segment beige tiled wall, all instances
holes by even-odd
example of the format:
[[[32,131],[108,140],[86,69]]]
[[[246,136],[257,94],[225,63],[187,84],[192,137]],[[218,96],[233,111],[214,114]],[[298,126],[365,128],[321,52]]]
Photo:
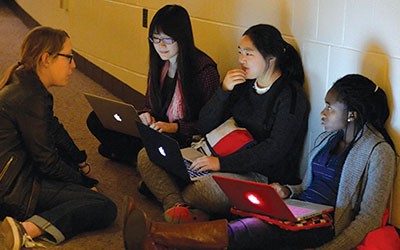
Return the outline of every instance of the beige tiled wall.
[[[165,4],[172,3],[183,5],[191,14],[196,44],[213,58],[217,62],[221,76],[229,69],[237,65],[237,42],[244,30],[251,25],[259,23],[269,23],[279,28],[287,40],[298,48],[303,59],[307,81],[306,87],[312,106],[310,121],[310,130],[307,142],[307,151],[315,137],[321,130],[319,113],[324,104],[323,99],[326,91],[335,80],[348,73],[361,73],[371,78],[388,93],[392,113],[389,129],[399,149],[400,143],[400,53],[400,1],[396,0],[182,0],[173,1],[151,0],[15,0],[41,24],[66,29],[72,37],[74,48],[82,55],[106,71],[110,73],[141,93],[145,92],[148,57],[147,29],[141,26],[143,8],[149,9],[149,22],[157,10]],[[400,198],[394,200],[397,208],[394,215],[394,223],[400,224]],[[400,178],[398,178],[396,190],[400,190]]]

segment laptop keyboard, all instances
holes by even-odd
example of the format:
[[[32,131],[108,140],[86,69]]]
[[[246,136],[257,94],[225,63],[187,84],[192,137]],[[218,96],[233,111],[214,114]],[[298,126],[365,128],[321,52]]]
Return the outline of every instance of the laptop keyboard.
[[[191,170],[190,167],[192,163],[192,162],[186,159],[184,159],[184,163],[186,167],[190,177],[193,178],[194,178],[206,175],[210,173],[210,171],[205,171],[199,172]]]
[[[306,208],[293,206],[289,205],[288,207],[295,217],[298,217],[315,211],[316,210]]]

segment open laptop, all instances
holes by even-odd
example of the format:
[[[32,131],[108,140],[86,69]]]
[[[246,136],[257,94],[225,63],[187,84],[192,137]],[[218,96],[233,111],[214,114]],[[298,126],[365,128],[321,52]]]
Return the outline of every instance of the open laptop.
[[[193,181],[206,174],[209,174],[209,171],[198,172],[188,169],[193,161],[197,158],[204,156],[203,154],[193,148],[187,147],[189,148],[180,149],[176,140],[149,127],[141,123],[136,123],[145,148],[148,155],[151,161],[164,169],[169,173],[180,179],[186,183]]]
[[[139,133],[137,128],[136,121],[140,121],[138,114],[134,106],[130,104],[87,93],[84,93],[84,95],[93,109],[95,113],[105,128],[122,133],[137,137],[139,137]]]
[[[333,211],[333,207],[314,203],[291,199],[282,199],[272,186],[266,184],[218,176],[213,176],[214,179],[229,199],[234,208],[243,211],[291,221],[295,222]]]

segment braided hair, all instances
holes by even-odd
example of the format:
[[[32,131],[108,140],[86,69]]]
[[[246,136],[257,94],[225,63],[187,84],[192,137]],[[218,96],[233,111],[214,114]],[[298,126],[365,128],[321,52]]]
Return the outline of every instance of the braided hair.
[[[385,128],[385,124],[390,114],[386,95],[384,91],[371,80],[359,74],[350,74],[341,78],[334,83],[330,90],[336,92],[337,96],[337,100],[343,103],[347,106],[347,112],[357,112],[356,127],[362,128],[367,124],[373,125],[375,129],[379,131],[395,151],[394,144],[390,136]]]

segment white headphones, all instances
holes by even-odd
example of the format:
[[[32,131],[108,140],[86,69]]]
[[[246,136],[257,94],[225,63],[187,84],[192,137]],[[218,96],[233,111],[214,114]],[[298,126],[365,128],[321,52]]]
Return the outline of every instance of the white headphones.
[[[348,112],[348,116],[347,121],[349,123],[355,120],[356,117],[355,112]]]

